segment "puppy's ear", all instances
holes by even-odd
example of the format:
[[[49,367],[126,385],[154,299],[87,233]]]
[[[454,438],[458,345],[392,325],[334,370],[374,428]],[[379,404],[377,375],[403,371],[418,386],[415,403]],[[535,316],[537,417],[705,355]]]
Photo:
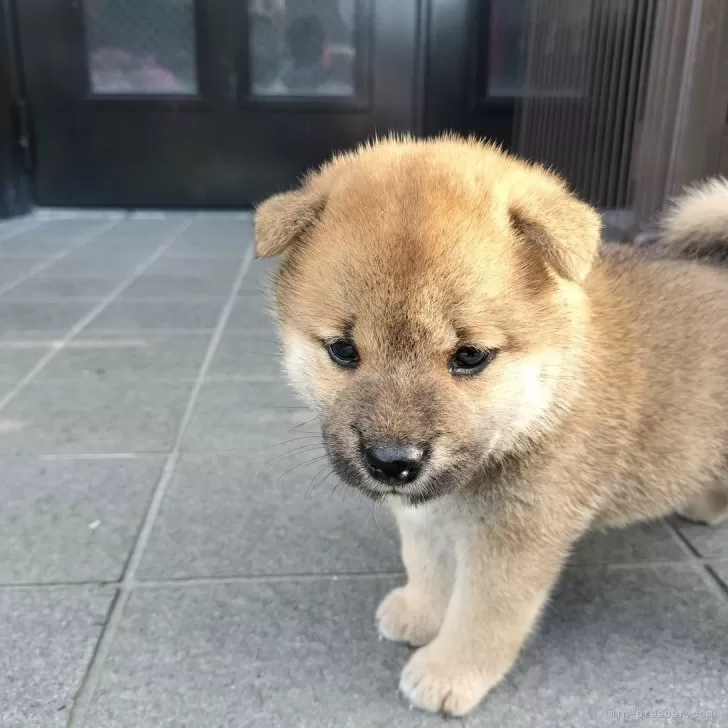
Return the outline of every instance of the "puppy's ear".
[[[568,190],[562,180],[545,171],[540,179],[529,180],[513,188],[509,205],[509,213],[512,226],[525,244],[538,248],[544,261],[562,277],[573,282],[582,282],[589,272],[599,249],[601,238],[601,218],[594,209]]]
[[[263,258],[280,255],[291,245],[302,238],[320,217],[325,207],[326,197],[321,184],[316,184],[315,180],[309,180],[299,189],[270,197],[257,208],[255,218],[256,257]]]

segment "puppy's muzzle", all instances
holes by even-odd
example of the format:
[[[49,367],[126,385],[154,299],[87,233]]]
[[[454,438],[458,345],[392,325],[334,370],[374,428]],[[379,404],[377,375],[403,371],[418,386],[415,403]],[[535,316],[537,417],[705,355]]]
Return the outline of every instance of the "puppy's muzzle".
[[[392,487],[396,487],[413,482],[420,473],[428,455],[427,449],[416,445],[395,441],[387,440],[367,443],[362,443],[362,459],[369,475],[375,479]]]

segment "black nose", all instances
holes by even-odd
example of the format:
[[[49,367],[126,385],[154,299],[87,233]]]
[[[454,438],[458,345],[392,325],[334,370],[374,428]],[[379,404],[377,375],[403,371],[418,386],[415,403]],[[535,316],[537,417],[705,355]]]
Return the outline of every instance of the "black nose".
[[[392,441],[382,441],[369,444],[363,448],[365,460],[371,475],[378,480],[392,484],[402,484],[411,482],[416,478],[420,471],[425,458],[425,450],[418,446]]]

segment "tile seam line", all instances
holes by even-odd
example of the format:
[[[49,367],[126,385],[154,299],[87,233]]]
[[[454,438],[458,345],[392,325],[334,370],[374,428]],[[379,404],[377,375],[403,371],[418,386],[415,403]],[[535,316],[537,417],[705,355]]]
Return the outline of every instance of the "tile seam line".
[[[81,728],[104,670],[105,665],[114,643],[131,592],[135,584],[135,574],[141,562],[174,472],[181,455],[181,445],[198,400],[201,389],[220,342],[236,301],[237,295],[253,256],[252,244],[245,252],[224,307],[221,311],[217,323],[177,430],[175,440],[153,492],[143,520],[125,567],[116,596],[97,642],[96,647],[80,687],[75,696],[66,728]]]
[[[405,576],[403,571],[391,571],[312,573],[295,573],[251,575],[228,575],[204,577],[189,577],[150,579],[141,579],[134,582],[133,586],[125,587],[122,580],[75,580],[48,582],[12,582],[0,583],[0,591],[43,590],[49,591],[70,588],[96,588],[130,592],[138,590],[170,589],[234,584],[287,583],[298,582],[337,581],[381,579]]]
[[[721,583],[713,574],[709,566],[710,562],[705,559],[676,527],[667,521],[662,521],[664,528],[668,531],[675,542],[682,550],[686,556],[686,560],[692,567],[695,573],[699,575],[703,581],[708,591],[714,596],[723,604],[728,606],[728,594]]]
[[[135,580],[133,586],[125,586],[122,580],[101,579],[36,582],[0,582],[0,590],[50,590],[87,587],[128,591],[212,586],[216,585],[297,582],[364,580],[404,577],[404,570],[391,570],[320,572],[244,574],[234,575],[186,576],[162,578],[144,578]],[[567,566],[565,571],[589,571],[602,572],[606,569],[622,571],[636,571],[677,568],[683,570],[692,570],[692,565],[686,560],[679,561],[618,563],[599,562],[592,564],[586,564]],[[728,563],[728,556],[699,562],[710,568],[715,565]]]
[[[105,297],[71,327],[57,345],[40,358],[27,374],[16,383],[0,400],[0,413],[60,352],[119,296],[127,288],[159,259],[174,243],[183,232],[192,224],[191,220],[182,224],[159,245],[153,254],[140,264]]]
[[[0,235],[0,243],[3,243],[26,232],[32,231],[40,227],[48,221],[37,218],[35,220],[29,221],[27,226],[19,225],[17,229],[8,231],[8,234]]]
[[[82,236],[74,243],[55,254],[43,259],[12,281],[0,286],[0,297],[10,292],[22,284],[48,269],[67,256],[71,253],[81,248],[94,240],[122,222],[122,220],[109,221],[104,225],[85,236]],[[8,301],[2,301],[3,304]]]

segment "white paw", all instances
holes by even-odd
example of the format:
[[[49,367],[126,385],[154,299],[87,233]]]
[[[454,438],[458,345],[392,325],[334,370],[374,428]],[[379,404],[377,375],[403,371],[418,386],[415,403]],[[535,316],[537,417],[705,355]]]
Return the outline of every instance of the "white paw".
[[[463,716],[476,707],[500,678],[492,676],[486,671],[460,661],[455,657],[444,653],[437,644],[433,643],[417,651],[406,665],[402,673],[399,686],[401,692],[415,707],[432,712],[441,712],[454,716]]]
[[[414,646],[421,646],[427,644],[436,637],[443,617],[432,604],[428,604],[427,599],[408,587],[401,587],[390,592],[381,603],[376,613],[377,627],[380,635],[386,639],[397,642],[404,642]]]

